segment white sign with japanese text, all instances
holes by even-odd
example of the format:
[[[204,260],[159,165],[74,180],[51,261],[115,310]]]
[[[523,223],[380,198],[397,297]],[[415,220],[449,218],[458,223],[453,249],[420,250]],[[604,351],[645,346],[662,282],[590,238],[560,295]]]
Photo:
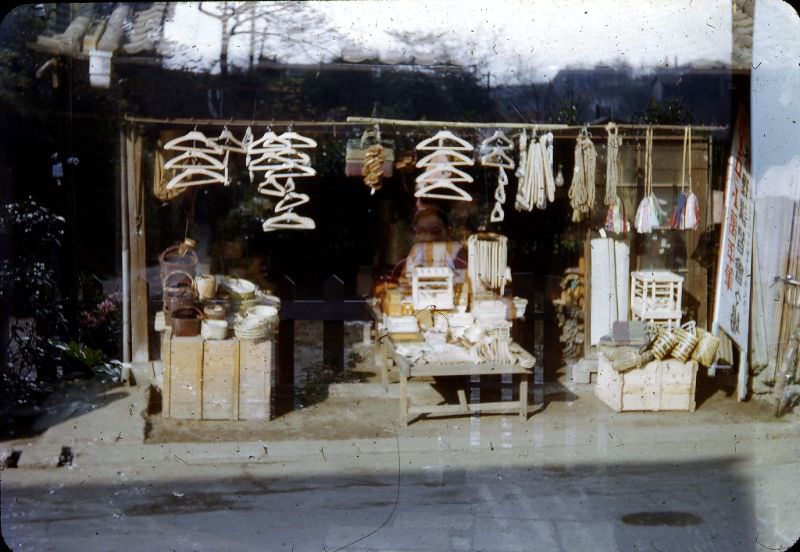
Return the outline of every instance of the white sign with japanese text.
[[[747,125],[739,123],[732,141],[732,150],[727,167],[723,225],[716,285],[715,315],[714,319],[718,327],[726,333],[742,351],[748,349],[751,280],[752,275],[751,270],[754,206],[751,194],[750,175],[745,166],[747,154]]]

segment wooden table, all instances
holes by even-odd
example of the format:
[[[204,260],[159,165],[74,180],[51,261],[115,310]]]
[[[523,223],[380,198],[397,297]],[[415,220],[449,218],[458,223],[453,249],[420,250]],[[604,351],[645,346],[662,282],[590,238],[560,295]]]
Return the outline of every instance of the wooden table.
[[[528,377],[532,371],[535,358],[516,343],[511,344],[511,351],[532,368],[525,368],[518,363],[512,364],[505,364],[489,362],[483,363],[413,363],[407,358],[397,352],[392,339],[387,338],[387,350],[398,366],[400,382],[400,412],[403,425],[407,425],[409,421],[423,414],[470,414],[474,412],[517,412],[521,418],[527,419],[528,411]],[[457,390],[459,404],[410,405],[408,389],[408,380],[417,377],[463,376],[474,375],[497,375],[500,374],[520,374],[518,401],[467,403],[465,390],[461,389]]]

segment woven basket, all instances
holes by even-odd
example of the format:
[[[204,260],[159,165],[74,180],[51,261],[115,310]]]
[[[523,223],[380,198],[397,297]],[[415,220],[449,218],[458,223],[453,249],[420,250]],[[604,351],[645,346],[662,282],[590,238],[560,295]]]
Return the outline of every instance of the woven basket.
[[[712,365],[714,361],[721,342],[720,338],[712,334],[701,329],[698,329],[699,340],[691,356],[692,360],[696,361],[702,365],[708,367]]]
[[[217,287],[216,278],[214,275],[199,275],[195,277],[195,285],[199,300],[206,300],[211,299],[215,296]]]
[[[668,355],[670,351],[676,343],[677,337],[672,332],[666,331],[660,331],[658,334],[651,347],[652,355],[658,360],[663,360]]]
[[[191,248],[185,243],[179,243],[165,249],[159,256],[160,272],[162,281],[171,273],[178,270],[182,270],[193,276],[195,272],[195,268],[198,262],[198,257],[192,246]]]
[[[682,328],[678,328],[674,332],[677,337],[677,341],[671,352],[672,357],[683,362],[688,361],[698,342],[698,338],[694,334],[687,330]]]
[[[195,306],[196,297],[193,278],[188,272],[181,270],[175,270],[168,274],[162,281],[162,295],[163,309],[168,319],[171,317],[171,313],[184,308],[191,308]]]

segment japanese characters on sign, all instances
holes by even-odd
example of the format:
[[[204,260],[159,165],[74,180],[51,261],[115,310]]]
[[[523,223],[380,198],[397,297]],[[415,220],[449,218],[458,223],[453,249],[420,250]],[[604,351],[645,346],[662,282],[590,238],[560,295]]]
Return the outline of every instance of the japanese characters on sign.
[[[725,197],[725,208],[721,242],[716,294],[715,320],[719,327],[728,334],[740,349],[746,350],[748,346],[753,222],[754,207],[751,195],[750,176],[747,170],[747,126],[739,120],[733,140],[732,150],[727,169]]]

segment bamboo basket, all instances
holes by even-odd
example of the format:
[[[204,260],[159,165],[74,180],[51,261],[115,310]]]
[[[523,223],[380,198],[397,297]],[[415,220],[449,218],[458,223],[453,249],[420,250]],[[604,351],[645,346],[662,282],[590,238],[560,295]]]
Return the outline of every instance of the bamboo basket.
[[[683,328],[679,328],[674,331],[674,333],[677,337],[677,341],[671,352],[672,357],[683,362],[688,361],[698,342],[698,338],[688,330]]]
[[[720,338],[702,329],[698,329],[698,342],[691,356],[691,359],[706,367],[712,366],[721,342]]]
[[[658,334],[651,348],[653,355],[657,360],[663,360],[669,353],[671,351],[677,340],[675,334],[669,331],[661,330]]]
[[[198,258],[197,254],[194,250],[194,240],[187,240],[182,243],[176,244],[167,248],[159,255],[160,273],[162,281],[170,274],[178,269],[186,272],[193,276],[195,272],[195,268],[198,262]]]

